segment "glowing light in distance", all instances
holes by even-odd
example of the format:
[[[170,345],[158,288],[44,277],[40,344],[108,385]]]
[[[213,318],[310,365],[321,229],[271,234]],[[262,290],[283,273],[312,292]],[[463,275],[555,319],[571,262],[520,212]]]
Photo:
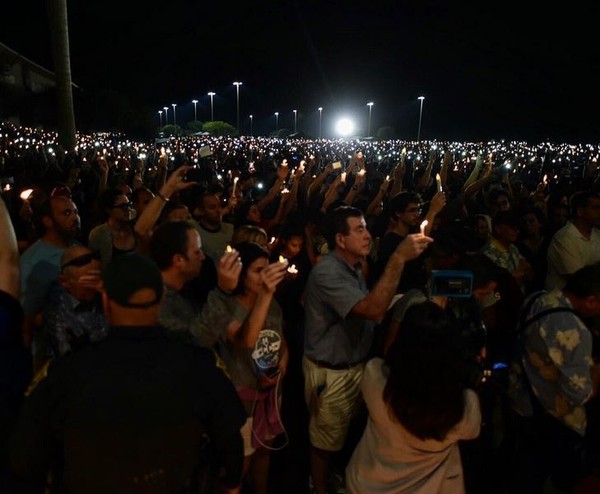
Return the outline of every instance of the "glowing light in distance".
[[[354,131],[354,125],[352,121],[346,118],[342,118],[344,119],[339,120],[336,125],[336,132],[342,136],[346,136],[351,135]]]

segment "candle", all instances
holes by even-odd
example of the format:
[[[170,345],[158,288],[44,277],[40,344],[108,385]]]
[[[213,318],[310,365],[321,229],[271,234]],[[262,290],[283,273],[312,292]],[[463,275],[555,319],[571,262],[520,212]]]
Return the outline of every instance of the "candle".
[[[276,238],[275,236],[272,236],[270,242],[268,243],[273,244],[275,242]]]
[[[342,183],[343,181],[343,184],[346,180],[346,172],[342,172],[340,176],[341,180]]]
[[[442,185],[441,178],[439,174],[440,173],[436,174],[436,177],[437,191],[440,192],[442,191]]]
[[[547,184],[547,175],[544,175],[543,179],[543,183],[546,184]]]
[[[236,176],[233,181],[232,197],[233,196],[235,196],[237,183],[239,179],[240,178]]]
[[[289,261],[284,257],[280,255],[279,258],[279,262],[283,264],[287,265]]]
[[[420,231],[423,236],[425,235],[425,229],[428,224],[428,222],[429,221],[425,220],[421,223],[420,227]]]
[[[20,198],[24,201],[28,201],[33,191],[33,189],[27,189],[23,191],[22,191],[20,195]]]
[[[390,175],[387,175],[385,179],[386,181],[390,181]]]
[[[226,251],[227,253],[231,253],[233,250],[231,246],[229,245],[226,246]]]
[[[298,271],[295,266],[295,264],[292,264],[291,266],[287,268],[287,271],[291,274],[297,274],[298,272]]]

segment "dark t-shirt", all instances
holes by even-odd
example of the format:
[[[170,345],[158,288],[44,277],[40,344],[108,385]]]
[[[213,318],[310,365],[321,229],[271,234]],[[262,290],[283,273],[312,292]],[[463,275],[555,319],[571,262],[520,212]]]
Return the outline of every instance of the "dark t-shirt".
[[[404,293],[411,289],[416,289],[425,290],[427,283],[427,273],[424,262],[426,255],[426,251],[418,257],[410,261],[406,262],[397,288],[396,293]],[[381,239],[377,256],[377,262],[371,280],[374,282],[379,279],[384,270],[388,260],[405,237],[393,232],[388,232]]]

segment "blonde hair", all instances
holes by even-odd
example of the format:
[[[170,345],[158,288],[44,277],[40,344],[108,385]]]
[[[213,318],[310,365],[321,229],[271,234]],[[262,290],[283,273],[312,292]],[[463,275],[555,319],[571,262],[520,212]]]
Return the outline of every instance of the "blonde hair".
[[[242,242],[253,242],[258,244],[262,246],[266,246],[268,242],[268,237],[267,233],[263,228],[252,225],[241,225],[235,229],[233,234],[231,243],[233,247]]]

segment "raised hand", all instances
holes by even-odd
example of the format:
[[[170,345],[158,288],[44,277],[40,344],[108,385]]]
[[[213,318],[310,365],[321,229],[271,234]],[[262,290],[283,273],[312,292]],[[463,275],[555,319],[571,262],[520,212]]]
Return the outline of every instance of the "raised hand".
[[[401,257],[404,261],[408,261],[417,258],[428,246],[433,240],[433,238],[420,234],[408,234],[403,241],[399,244],[394,253],[394,255]]]
[[[287,272],[288,262],[284,262],[276,261],[276,262],[269,264],[266,268],[261,271],[261,276],[263,283],[262,287],[264,291],[271,294],[275,292],[277,286],[285,277]]]
[[[226,252],[220,259],[217,268],[217,274],[218,278],[217,283],[220,289],[227,293],[233,292],[237,287],[239,281],[239,277],[242,269],[242,263],[238,252],[234,249],[230,252]]]

